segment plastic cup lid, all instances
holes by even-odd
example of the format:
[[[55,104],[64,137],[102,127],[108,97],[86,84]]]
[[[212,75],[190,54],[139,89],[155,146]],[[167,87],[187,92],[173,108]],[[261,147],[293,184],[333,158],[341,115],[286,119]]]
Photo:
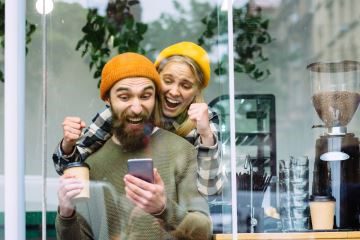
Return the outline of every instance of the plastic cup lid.
[[[72,163],[68,163],[65,167],[64,165],[64,170],[69,168],[76,167],[86,167],[90,169],[90,167],[87,163],[83,162],[70,162]]]
[[[311,195],[309,199],[311,201],[321,202],[330,201],[336,201],[336,200],[333,196],[325,195]]]

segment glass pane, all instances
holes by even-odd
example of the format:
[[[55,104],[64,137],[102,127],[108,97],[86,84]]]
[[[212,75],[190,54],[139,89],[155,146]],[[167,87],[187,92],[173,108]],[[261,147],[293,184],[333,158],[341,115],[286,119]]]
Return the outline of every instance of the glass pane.
[[[28,41],[26,80],[26,183],[27,238],[41,237],[42,179],[42,166],[46,167],[47,201],[47,239],[55,238],[54,224],[58,202],[57,195],[59,177],[53,165],[52,155],[63,136],[62,122],[66,116],[78,116],[89,126],[95,114],[106,110],[106,103],[99,98],[99,81],[103,65],[114,55],[125,51],[141,52],[153,62],[165,47],[180,41],[189,41],[199,44],[209,53],[211,64],[211,81],[203,92],[205,101],[218,117],[220,157],[225,178],[224,186],[217,195],[208,196],[207,200],[215,234],[230,234],[232,225],[231,212],[231,185],[236,184],[238,200],[238,232],[281,232],[291,237],[291,232],[311,232],[316,229],[316,223],[311,219],[310,206],[315,200],[326,199],[327,206],[333,207],[335,197],[334,220],[330,215],[330,229],[337,231],[358,230],[360,169],[359,162],[359,112],[357,108],[359,102],[358,45],[356,40],[359,33],[357,9],[360,2],[355,0],[317,1],[305,0],[233,1],[233,6],[227,8],[224,1],[189,0],[185,1],[81,1],[71,0],[55,1],[53,10],[46,16],[47,23],[45,44],[41,16],[36,9],[36,0],[27,1]],[[230,129],[227,14],[230,9],[233,14],[234,20],[233,24],[235,76],[235,107],[236,169],[230,168]],[[111,185],[92,182],[90,189],[111,200],[111,204],[127,200],[123,190],[113,189]],[[108,214],[108,205],[100,201],[98,211]],[[45,69],[47,80],[47,90],[43,92],[43,73]],[[181,101],[167,97],[170,108]],[[237,182],[231,182],[231,171],[236,171]],[[42,101],[42,94],[46,94],[46,113]],[[194,170],[193,187],[199,181]],[[46,154],[46,164],[42,163],[44,145]],[[109,231],[99,228],[95,234],[102,234]],[[3,142],[3,130],[0,126],[0,143]],[[42,123],[44,114],[48,117],[46,124]],[[44,52],[46,56],[46,64],[41,60]],[[43,140],[43,131],[46,131],[46,144]],[[4,161],[0,158],[0,172]],[[36,30],[31,32],[32,23]],[[0,110],[3,114],[3,103]]]
[[[0,176],[1,180],[0,189],[0,220],[0,239],[4,239],[4,84],[1,80],[0,85],[0,152],[2,153],[0,157]],[[1,51],[0,56],[1,56],[1,60],[0,69],[3,74],[4,72],[4,55],[3,51]],[[1,16],[0,16],[3,20],[4,19],[5,15]],[[0,2],[0,4],[2,4],[3,5],[4,4]]]
[[[42,60],[43,48],[43,31],[44,27],[42,23],[42,17],[39,5],[42,1],[34,1],[27,1],[26,16],[26,32],[27,42],[26,47],[27,51],[26,55],[25,104],[25,185],[25,203],[26,239],[40,239],[42,236],[42,212],[44,195],[43,191],[44,181],[42,174],[43,170],[43,161],[47,161],[44,155],[46,144],[43,134],[46,129],[46,125],[43,119],[44,114],[43,91],[43,72],[45,67]],[[48,209],[48,231],[45,237],[47,239],[55,239],[53,228],[51,220],[51,213],[53,216],[56,205]]]
[[[267,195],[263,196],[262,206],[253,205],[256,221],[255,232],[279,232],[308,231],[317,227],[311,224],[310,205],[311,195],[332,195],[336,200],[334,228],[341,230],[358,229],[358,211],[353,208],[359,203],[353,203],[353,194],[358,194],[358,163],[359,155],[357,134],[359,121],[357,108],[358,104],[358,80],[357,55],[358,46],[352,40],[358,34],[357,19],[352,8],[358,6],[356,1],[303,1],[239,1],[233,5],[234,19],[234,42],[236,90],[240,95],[273,95],[276,108],[276,113],[272,123],[276,128],[271,129],[271,125],[264,125],[261,114],[257,113],[257,122],[248,119],[252,114],[247,114],[245,119],[240,118],[244,109],[236,109],[238,113],[237,129],[246,132],[254,131],[255,123],[263,125],[265,130],[270,128],[270,135],[276,135],[276,140],[272,146],[266,140],[262,144],[263,148],[275,153],[268,164],[274,169],[270,183],[269,201],[266,201]],[[239,154],[249,154],[253,163],[254,174],[262,170],[261,156],[256,149],[240,146],[244,141],[238,141]],[[309,64],[317,62],[326,67],[308,69]],[[251,223],[248,219],[247,228],[240,232],[250,232]],[[245,183],[240,180],[239,189],[251,181],[247,179]],[[259,109],[266,109],[267,105],[264,101]],[[349,155],[348,160],[341,161],[341,157]],[[336,96],[346,96],[347,101],[340,99]],[[244,205],[240,201],[246,197],[238,199],[238,206]],[[333,162],[324,162],[325,156]],[[237,162],[243,165],[241,157]],[[343,126],[348,129],[345,134]],[[346,116],[352,116],[349,121]]]
[[[99,87],[100,73],[105,62],[118,53],[129,51],[143,53],[153,62],[164,48],[181,41],[189,41],[202,46],[208,53],[211,64],[211,80],[202,93],[206,103],[219,96],[227,93],[228,89],[226,76],[219,76],[214,73],[220,64],[225,65],[227,60],[219,59],[219,53],[224,51],[227,42],[217,45],[217,34],[224,29],[219,29],[217,20],[219,8],[217,1],[147,1],[142,1],[78,1],[54,1],[54,9],[47,18],[47,74],[48,80],[47,97],[47,114],[48,118],[47,133],[48,138],[47,147],[48,156],[47,173],[48,177],[47,182],[49,188],[47,205],[50,213],[56,212],[57,190],[56,180],[58,176],[52,163],[52,154],[63,136],[62,123],[66,116],[78,116],[89,126],[96,113],[106,110],[106,103],[99,98]],[[128,204],[123,187],[111,185],[111,177],[106,176],[109,181],[102,182],[90,181],[90,199],[88,204],[93,204],[91,195],[105,196],[102,202],[100,197],[96,208],[90,211],[81,207],[83,203],[78,203],[78,211],[87,219],[93,219],[93,216],[104,216],[95,219],[103,222],[92,229],[95,236],[105,236],[109,234],[129,235],[136,233],[125,229],[133,229],[135,225],[126,225],[122,218],[119,219],[108,211],[123,211],[128,214],[127,210],[122,208]],[[179,174],[175,176],[178,192],[178,197],[174,199],[173,181],[165,177],[168,196],[181,206],[187,201],[187,208],[197,207],[195,203],[202,203],[201,208],[207,208],[207,201],[213,202],[216,197],[205,198],[198,192],[196,174],[197,162],[195,157],[189,166],[189,175],[179,176],[180,171],[185,171],[181,165],[174,173],[171,169],[164,169],[158,165],[158,156],[162,160],[161,154],[153,152],[153,165],[159,169],[160,175]],[[177,96],[169,93],[166,97],[168,112],[163,113],[167,120],[175,119],[182,123],[180,118],[170,113],[172,109],[189,99],[189,95]],[[177,151],[173,154],[171,145],[167,147],[166,153],[171,161],[178,161],[183,157],[183,153],[189,153],[189,149],[182,151],[181,147],[183,143],[179,143]],[[92,172],[96,162],[106,161],[95,154],[86,159],[91,165],[90,176],[93,177]],[[178,87],[183,91],[189,91],[189,76],[179,78],[182,82]],[[122,166],[117,170],[114,164],[114,172],[123,176],[126,172],[127,167]],[[129,217],[137,221],[145,214],[136,212]],[[185,138],[189,143],[196,144],[195,140],[190,133]],[[190,176],[192,180],[186,187],[189,193],[184,194],[183,185],[189,181]],[[202,187],[203,191],[214,191],[214,186],[210,188]],[[227,219],[226,228],[231,227],[231,219]],[[184,112],[186,117],[189,106],[186,106]],[[143,220],[154,220],[146,215]],[[218,169],[214,169],[212,174],[218,174]],[[194,195],[193,199],[188,197],[192,191]],[[219,218],[216,222],[222,224],[223,220]],[[169,131],[174,131],[170,126],[166,125]],[[162,71],[159,65],[159,72],[165,71],[166,65]],[[191,89],[195,89],[199,86],[192,85]],[[118,228],[112,226],[120,225],[120,234]],[[104,151],[101,147],[97,153]],[[133,159],[137,156],[129,154]],[[177,82],[179,77],[173,77]],[[223,232],[223,227],[217,231]],[[139,157],[146,157],[139,153]],[[115,209],[109,210],[112,205]],[[170,144],[172,138],[168,138]],[[228,182],[224,188],[228,188]],[[212,14],[209,19],[208,13]],[[171,204],[169,199],[169,209]]]

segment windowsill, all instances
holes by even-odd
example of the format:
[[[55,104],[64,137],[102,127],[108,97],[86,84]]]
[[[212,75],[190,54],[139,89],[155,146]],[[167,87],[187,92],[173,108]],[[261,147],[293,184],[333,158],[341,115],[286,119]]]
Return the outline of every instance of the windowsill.
[[[286,233],[239,233],[237,239],[248,240],[264,239],[268,240],[291,239],[347,239],[360,239],[360,231],[353,231],[349,232],[320,232]],[[232,240],[232,234],[215,234],[212,240]]]

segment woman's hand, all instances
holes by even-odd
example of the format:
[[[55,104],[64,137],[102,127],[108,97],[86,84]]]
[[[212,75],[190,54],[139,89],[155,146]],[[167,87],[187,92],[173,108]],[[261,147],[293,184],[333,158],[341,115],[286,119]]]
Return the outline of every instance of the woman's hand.
[[[82,129],[86,127],[86,125],[84,121],[83,121],[78,117],[66,117],[63,122],[62,124],[63,128],[63,139],[61,145],[62,150],[64,154],[70,154],[72,151],[75,145],[77,140],[81,137],[82,133]]]
[[[208,109],[208,105],[205,103],[194,103],[192,104],[191,104],[188,111],[189,119],[193,120],[194,121],[196,125],[197,131],[200,135],[201,139],[201,143],[206,146],[212,146],[215,144],[213,134],[210,127]]]

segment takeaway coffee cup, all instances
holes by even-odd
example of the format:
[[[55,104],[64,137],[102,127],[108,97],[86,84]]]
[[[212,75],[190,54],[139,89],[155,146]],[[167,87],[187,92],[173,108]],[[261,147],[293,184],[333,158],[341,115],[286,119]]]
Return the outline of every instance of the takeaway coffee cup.
[[[334,222],[335,204],[335,198],[331,196],[318,196],[314,195],[310,197],[310,203],[309,201],[310,208],[310,212],[312,224],[312,228],[315,230],[324,230],[333,229]]]
[[[65,167],[64,171],[64,174],[69,174],[74,176],[78,179],[79,179],[83,182],[84,186],[83,190],[76,196],[74,198],[75,201],[87,200],[90,196],[89,191],[89,172],[90,168],[88,164],[84,163],[76,162],[72,162],[74,163],[70,163]]]

